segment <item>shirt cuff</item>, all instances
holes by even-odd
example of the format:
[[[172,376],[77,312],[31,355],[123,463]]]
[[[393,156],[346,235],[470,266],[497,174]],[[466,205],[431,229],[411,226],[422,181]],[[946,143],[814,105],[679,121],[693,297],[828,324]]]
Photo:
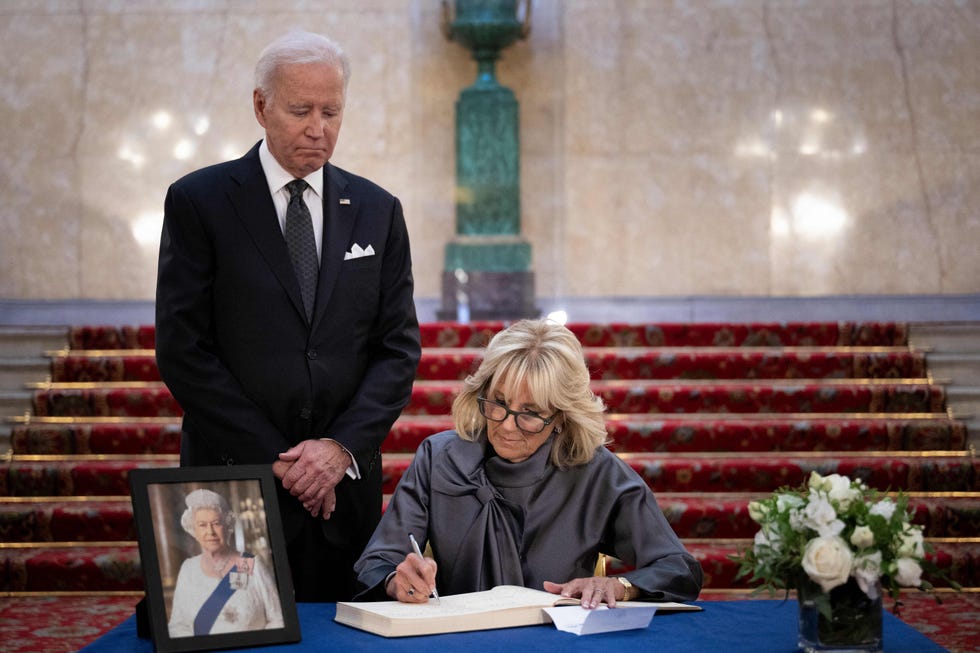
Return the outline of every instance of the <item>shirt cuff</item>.
[[[345,452],[350,456],[351,464],[346,471],[346,475],[353,480],[358,480],[361,478],[358,466],[355,458],[351,452],[339,442],[331,438],[324,437],[319,440],[334,442]]]

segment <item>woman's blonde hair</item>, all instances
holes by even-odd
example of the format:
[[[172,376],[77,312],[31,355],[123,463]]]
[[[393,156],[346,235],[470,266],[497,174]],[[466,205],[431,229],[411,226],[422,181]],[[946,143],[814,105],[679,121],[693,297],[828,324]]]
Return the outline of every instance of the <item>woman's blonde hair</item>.
[[[505,386],[509,389],[526,387],[535,404],[542,409],[561,413],[563,423],[560,430],[556,428],[551,453],[552,464],[561,469],[588,463],[593,457],[597,449],[608,442],[602,400],[590,390],[590,376],[579,341],[570,330],[550,320],[521,320],[495,335],[490,341],[478,370],[465,379],[463,389],[453,402],[452,410],[456,431],[465,440],[477,440],[486,432],[487,422],[479,410],[477,397],[492,397],[495,390]]]

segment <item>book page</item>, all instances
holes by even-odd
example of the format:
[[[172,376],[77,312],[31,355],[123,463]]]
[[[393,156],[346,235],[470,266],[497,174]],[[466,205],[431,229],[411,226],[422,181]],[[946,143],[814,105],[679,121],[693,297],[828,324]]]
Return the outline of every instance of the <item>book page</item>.
[[[441,597],[440,600],[430,599],[427,603],[415,604],[396,601],[368,602],[348,602],[343,604],[392,619],[418,619],[437,618],[486,612],[493,612],[517,608],[534,607],[549,607],[564,599],[560,596],[529,588],[505,585],[496,587],[490,590]]]
[[[544,609],[562,605],[580,605],[580,601],[538,590],[516,586],[499,586],[486,591],[444,596],[441,600],[431,599],[427,602],[417,604],[394,601],[370,602],[338,602],[334,620],[341,623],[387,637],[393,637],[525,626],[550,623],[550,619]],[[585,621],[593,620],[586,629],[622,628],[637,615],[609,615],[604,618],[585,615]],[[632,612],[636,608],[652,609],[650,615],[659,607],[663,609],[701,609],[697,606],[687,606],[682,604],[629,602],[616,604],[624,608],[608,612]]]

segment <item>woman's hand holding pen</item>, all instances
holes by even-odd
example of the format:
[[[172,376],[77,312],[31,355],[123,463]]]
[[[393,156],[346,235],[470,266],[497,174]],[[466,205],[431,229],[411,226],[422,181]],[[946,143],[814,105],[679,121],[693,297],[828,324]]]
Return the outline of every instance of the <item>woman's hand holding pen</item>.
[[[416,603],[423,603],[428,601],[430,596],[435,593],[437,564],[432,558],[425,558],[413,552],[408,554],[405,559],[397,566],[394,574],[389,580],[386,586],[386,591],[389,596],[401,602]]]

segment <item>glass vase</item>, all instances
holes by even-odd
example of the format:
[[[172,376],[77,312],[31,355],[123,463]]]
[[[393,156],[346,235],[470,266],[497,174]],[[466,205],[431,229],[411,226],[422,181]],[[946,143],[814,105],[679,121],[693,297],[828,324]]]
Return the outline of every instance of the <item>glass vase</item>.
[[[880,585],[875,587],[877,598],[872,599],[867,596],[854,579],[850,578],[847,583],[835,588],[828,593],[823,591],[819,585],[807,579],[800,581],[797,588],[799,607],[799,647],[806,653],[829,651],[863,653],[881,652],[883,648],[882,627],[882,598]]]

